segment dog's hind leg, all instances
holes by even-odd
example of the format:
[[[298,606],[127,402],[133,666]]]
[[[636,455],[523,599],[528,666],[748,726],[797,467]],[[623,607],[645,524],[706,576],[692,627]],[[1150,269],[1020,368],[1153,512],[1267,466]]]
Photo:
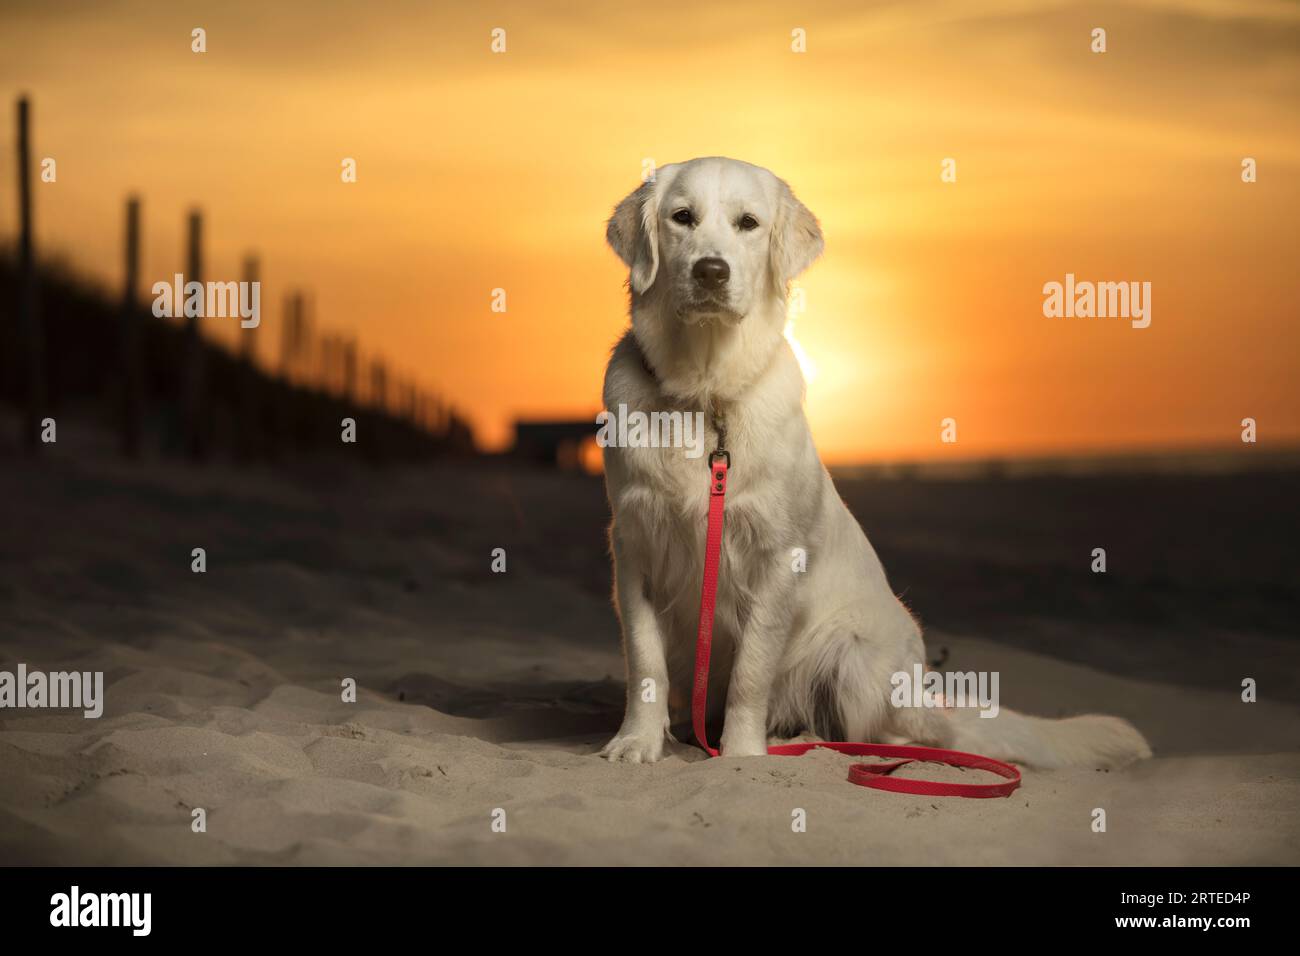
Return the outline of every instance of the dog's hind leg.
[[[956,727],[942,709],[909,706],[895,707],[891,703],[885,732],[882,736],[882,742],[893,744],[915,744],[946,749],[960,749]]]
[[[831,634],[814,635],[792,650],[774,694],[769,724],[775,736],[788,737],[807,732],[822,739],[862,742],[878,741],[891,724],[889,700],[889,675],[881,666],[877,655],[872,653],[870,642],[852,630],[841,630]]]

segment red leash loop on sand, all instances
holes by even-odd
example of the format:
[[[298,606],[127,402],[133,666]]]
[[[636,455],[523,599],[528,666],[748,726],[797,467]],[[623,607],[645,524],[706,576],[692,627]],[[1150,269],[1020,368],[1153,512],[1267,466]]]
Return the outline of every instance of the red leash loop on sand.
[[[770,755],[798,756],[814,749],[827,749],[853,756],[873,756],[903,758],[893,762],[876,764],[856,763],[849,768],[848,781],[857,785],[882,790],[928,796],[957,796],[971,798],[1006,797],[1017,789],[1021,781],[1020,773],[1014,766],[985,756],[937,748],[844,742],[807,742],[768,747]],[[717,450],[710,457],[710,498],[692,701],[692,719],[696,742],[712,757],[720,753],[708,745],[705,724],[709,670],[724,517],[726,486],[731,461],[728,452]],[[988,771],[1005,778],[1008,782],[991,784],[948,783],[889,776],[893,771],[913,761],[936,762],[951,766]]]

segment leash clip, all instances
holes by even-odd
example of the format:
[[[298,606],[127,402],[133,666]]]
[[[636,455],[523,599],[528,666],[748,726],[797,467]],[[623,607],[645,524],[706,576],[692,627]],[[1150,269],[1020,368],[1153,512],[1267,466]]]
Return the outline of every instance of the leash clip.
[[[725,494],[726,488],[726,478],[731,466],[730,454],[725,449],[717,448],[709,456],[710,480],[710,492],[713,497],[719,497]]]

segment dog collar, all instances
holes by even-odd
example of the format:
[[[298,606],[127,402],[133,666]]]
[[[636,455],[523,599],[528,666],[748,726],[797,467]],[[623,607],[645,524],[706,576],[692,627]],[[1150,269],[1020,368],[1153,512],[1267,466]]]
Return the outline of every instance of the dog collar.
[[[726,455],[727,437],[726,419],[719,402],[714,398],[710,401],[708,411],[710,422],[718,436],[718,441],[713,456]],[[662,386],[661,380],[650,363],[644,351],[638,342],[633,337],[633,342],[636,348],[643,369],[650,378],[658,384]]]

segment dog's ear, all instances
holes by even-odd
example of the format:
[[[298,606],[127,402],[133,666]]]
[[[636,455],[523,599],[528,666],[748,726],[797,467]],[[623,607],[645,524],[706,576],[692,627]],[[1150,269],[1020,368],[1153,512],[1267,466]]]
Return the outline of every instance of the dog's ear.
[[[771,263],[774,277],[779,288],[784,289],[789,281],[804,271],[822,252],[824,245],[823,237],[817,219],[807,207],[795,197],[791,189],[784,181],[780,181],[776,219],[771,232]]]
[[[657,236],[658,196],[655,181],[645,183],[619,203],[608,222],[606,237],[609,244],[630,269],[630,286],[637,295],[643,293],[654,283],[659,263]]]

